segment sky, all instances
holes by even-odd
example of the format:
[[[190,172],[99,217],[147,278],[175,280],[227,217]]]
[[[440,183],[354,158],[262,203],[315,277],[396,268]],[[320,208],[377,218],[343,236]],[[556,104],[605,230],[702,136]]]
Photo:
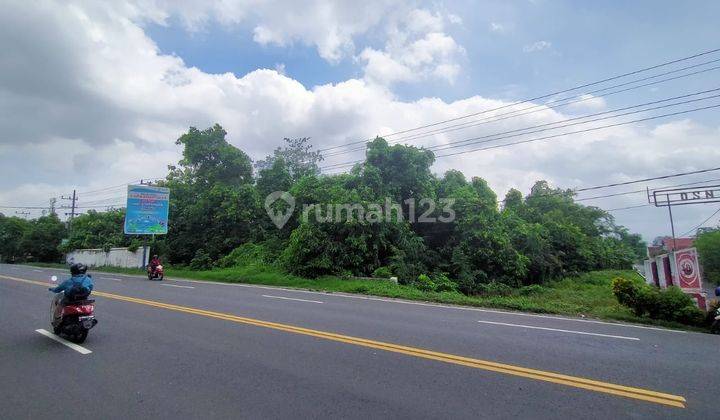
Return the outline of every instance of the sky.
[[[716,20],[720,3],[699,1],[686,4],[668,1],[605,2],[535,1],[275,1],[227,0],[216,2],[145,0],[37,2],[5,0],[0,23],[0,206],[47,206],[50,199],[78,191],[81,210],[123,204],[127,182],[165,176],[167,165],[178,161],[181,151],[174,141],[191,126],[203,128],[219,122],[228,132],[228,140],[258,161],[283,143],[283,137],[310,137],[315,148],[324,149],[459,117],[463,119],[411,133],[419,133],[467,122],[470,127],[410,139],[389,135],[388,140],[428,147],[542,125],[649,102],[720,88],[720,51],[593,86],[516,105],[512,104],[717,48],[720,30]],[[466,152],[437,159],[432,170],[440,176],[450,168],[486,179],[501,198],[511,187],[526,192],[540,178],[562,188],[581,188],[720,166],[720,115],[715,108],[500,148],[467,152],[474,147],[448,149]],[[647,206],[611,212],[617,221],[648,240],[670,233],[666,209]],[[703,100],[571,127],[572,131],[719,104],[718,91],[684,98]],[[720,183],[720,171],[578,194],[579,198],[693,182]],[[678,207],[674,212],[677,235],[692,229],[719,209],[717,203]],[[582,201],[609,210],[647,203],[643,192]],[[611,86],[651,76],[651,84],[608,95]],[[326,166],[362,159],[362,150],[326,157]],[[568,131],[558,130],[486,143],[497,144]],[[498,115],[528,107],[534,109],[496,121]],[[583,100],[561,107],[561,99],[575,95]],[[0,207],[8,216],[25,210]],[[41,209],[27,209],[30,218],[41,214]],[[660,80],[699,71],[703,72],[666,81]],[[708,219],[706,226],[718,224],[718,216]]]

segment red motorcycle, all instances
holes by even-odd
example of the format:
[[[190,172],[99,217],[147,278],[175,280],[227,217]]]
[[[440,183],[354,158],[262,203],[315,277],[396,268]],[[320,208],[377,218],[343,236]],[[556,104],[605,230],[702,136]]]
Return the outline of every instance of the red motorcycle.
[[[94,311],[94,299],[70,300],[64,296],[64,293],[60,293],[54,298],[51,310],[51,324],[54,334],[59,335],[66,335],[72,341],[79,344],[84,342],[89,332],[98,322],[95,318]],[[57,281],[54,275],[52,281]]]
[[[162,265],[157,265],[153,270],[153,268],[149,266],[148,269],[148,280],[160,280],[160,281],[164,279],[164,270]]]

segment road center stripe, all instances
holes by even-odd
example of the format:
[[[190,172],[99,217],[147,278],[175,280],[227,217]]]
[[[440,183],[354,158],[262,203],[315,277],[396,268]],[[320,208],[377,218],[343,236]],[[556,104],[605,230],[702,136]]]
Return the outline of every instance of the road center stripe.
[[[50,332],[43,329],[34,330],[41,334],[70,348],[82,354],[89,354],[93,352],[86,348],[74,343],[68,341]]]
[[[681,408],[685,408],[686,398],[679,396],[640,388],[621,385],[551,372],[471,358],[423,349],[316,330],[233,315],[155,301],[102,292],[94,292],[94,295],[110,299],[135,303],[175,311],[277,330],[370,348],[463,366],[563,385],[618,396]],[[47,283],[25,279],[1,275],[0,278],[47,287]]]
[[[173,284],[162,283],[161,286],[174,287],[179,288],[194,289],[194,287],[190,286],[175,285]]]
[[[504,326],[525,328],[530,329],[544,330],[551,331],[567,333],[603,337],[620,339],[633,340],[638,341],[640,338],[615,335],[612,335],[571,330],[560,329],[545,327],[534,326],[518,324],[506,323],[501,322],[485,321],[480,320],[476,322],[487,324]]]
[[[295,298],[271,295],[262,295],[263,297],[270,298],[286,300],[296,301],[312,303],[320,304],[324,303],[322,301],[310,300]]]

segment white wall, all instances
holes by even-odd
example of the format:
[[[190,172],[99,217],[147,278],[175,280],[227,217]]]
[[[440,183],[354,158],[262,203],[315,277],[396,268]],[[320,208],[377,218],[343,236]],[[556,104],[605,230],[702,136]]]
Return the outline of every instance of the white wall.
[[[130,252],[127,248],[111,248],[109,252],[99,249],[80,249],[69,252],[66,256],[67,263],[82,263],[90,267],[105,266],[109,266],[131,268],[142,268],[148,261],[150,253],[149,246],[145,256],[145,260],[143,263],[143,248],[141,247],[134,252]]]

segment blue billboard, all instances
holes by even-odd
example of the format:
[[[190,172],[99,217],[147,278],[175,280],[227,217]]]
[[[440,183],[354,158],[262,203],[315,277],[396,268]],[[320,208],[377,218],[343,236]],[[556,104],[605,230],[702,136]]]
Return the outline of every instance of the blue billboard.
[[[169,198],[169,189],[160,187],[145,185],[130,185],[128,187],[126,212],[124,230],[125,234],[167,234],[168,228]]]

